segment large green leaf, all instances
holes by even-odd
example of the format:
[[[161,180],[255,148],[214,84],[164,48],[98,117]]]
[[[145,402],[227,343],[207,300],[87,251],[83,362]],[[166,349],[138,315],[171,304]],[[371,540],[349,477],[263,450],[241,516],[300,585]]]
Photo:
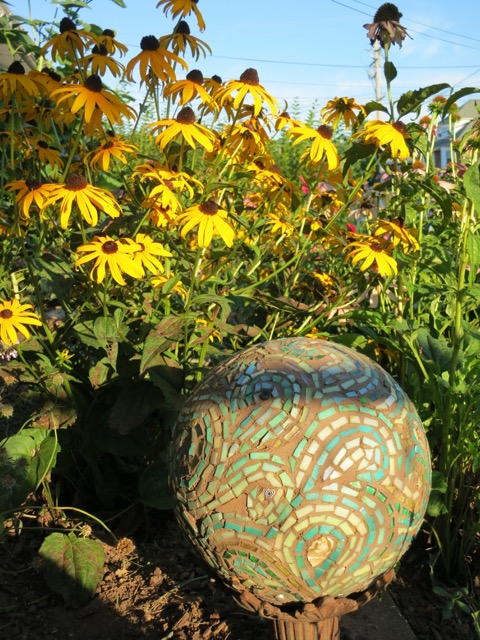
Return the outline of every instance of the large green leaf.
[[[453,104],[462,98],[468,95],[471,95],[476,93],[480,93],[480,88],[476,87],[464,87],[451,94],[448,99],[443,108],[442,117],[444,118],[447,116],[450,109]]]
[[[20,508],[30,493],[34,492],[54,466],[60,447],[53,431],[32,428],[24,430],[0,441],[0,481],[2,488],[0,495],[0,513]]]
[[[411,90],[404,93],[399,99],[397,103],[397,110],[399,117],[402,117],[413,112],[418,114],[423,103],[431,96],[436,94],[451,86],[447,83],[439,83],[415,90]]]
[[[40,547],[39,554],[42,559],[41,569],[47,583],[52,590],[62,596],[66,603],[72,606],[80,606],[86,603],[93,595],[97,586],[103,577],[105,556],[102,543],[97,540],[76,537],[74,533],[65,534],[56,532],[49,535]]]

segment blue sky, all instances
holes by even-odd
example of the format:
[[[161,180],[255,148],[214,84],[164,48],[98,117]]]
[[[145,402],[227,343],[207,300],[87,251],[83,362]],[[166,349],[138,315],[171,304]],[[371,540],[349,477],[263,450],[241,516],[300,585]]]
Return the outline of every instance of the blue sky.
[[[187,19],[192,33],[207,42],[212,49],[212,56],[196,61],[186,58],[190,69],[199,68],[206,77],[217,73],[225,80],[238,77],[248,67],[257,68],[261,82],[281,103],[298,101],[304,114],[315,103],[320,109],[330,99],[336,96],[354,97],[361,103],[375,98],[374,82],[368,75],[372,62],[372,49],[362,24],[372,21],[374,13],[382,3],[363,0],[199,0],[198,6],[206,21],[206,31],[199,33],[194,15]],[[448,82],[456,89],[466,86],[480,86],[480,3],[468,1],[468,9],[453,9],[465,3],[454,3],[450,0],[405,0],[396,4],[403,15],[402,22],[413,38],[406,40],[402,48],[394,47],[390,58],[398,68],[398,76],[394,83],[394,96],[398,97],[404,91],[439,82]],[[82,19],[116,31],[118,39],[129,47],[128,59],[138,53],[141,38],[146,35],[163,35],[171,32],[173,23],[156,5],[157,0],[123,0],[128,8],[122,9],[111,0],[93,0],[89,9],[83,9],[80,15]],[[47,0],[11,0],[10,7],[15,14],[27,16],[31,5],[34,17],[48,19],[56,12],[61,19],[63,11]]]

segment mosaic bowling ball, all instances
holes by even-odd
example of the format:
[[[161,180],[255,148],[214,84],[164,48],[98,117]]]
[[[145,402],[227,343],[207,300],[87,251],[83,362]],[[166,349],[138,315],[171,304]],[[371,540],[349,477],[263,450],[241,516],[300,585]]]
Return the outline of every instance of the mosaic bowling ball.
[[[240,593],[247,589],[262,601],[277,604],[309,602],[323,596],[347,596],[365,589],[399,560],[420,527],[426,509],[431,479],[429,450],[422,424],[412,403],[392,377],[373,361],[349,348],[319,339],[290,338],[268,341],[240,352],[213,369],[189,396],[177,422],[170,458],[169,474],[178,521],[204,559],[230,587]]]

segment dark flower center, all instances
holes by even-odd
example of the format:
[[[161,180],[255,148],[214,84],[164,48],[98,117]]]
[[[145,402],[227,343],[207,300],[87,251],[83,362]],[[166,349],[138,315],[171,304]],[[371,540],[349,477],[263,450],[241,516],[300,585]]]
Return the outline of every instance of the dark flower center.
[[[112,141],[110,140],[103,144],[102,148],[105,150],[107,150],[113,147],[115,143]]]
[[[196,69],[195,69],[191,71],[186,75],[187,80],[188,80],[197,84],[202,85],[204,80],[204,78],[202,72]]]
[[[189,26],[186,21],[182,20],[178,23],[178,24],[175,30],[176,35],[177,34],[186,35],[190,35],[191,32]]]
[[[248,68],[242,73],[240,77],[240,81],[246,84],[255,86],[260,84],[259,82],[259,78],[257,70],[253,68]]]
[[[149,36],[145,36],[141,39],[140,46],[143,51],[155,51],[159,49],[160,45],[159,41],[157,37],[152,35],[147,35]]]
[[[195,124],[195,116],[194,112],[192,108],[187,106],[181,109],[178,114],[176,118],[177,122],[181,124]]]
[[[41,140],[40,139],[37,143],[37,147],[39,147],[43,149],[48,149],[49,147],[49,146],[45,141]]]
[[[88,90],[96,93],[100,93],[103,89],[103,84],[101,78],[97,74],[93,74],[88,77],[85,81],[84,85]]]
[[[165,181],[164,179],[164,184],[167,188],[173,192],[174,190],[174,186],[171,180],[166,179]]]
[[[214,74],[211,79],[212,80],[218,83],[218,84],[222,84],[222,80],[221,77],[215,74]]]
[[[66,180],[65,184],[65,188],[72,191],[76,191],[84,189],[87,187],[88,183],[84,176],[77,174],[71,174]]]
[[[102,35],[107,36],[113,38],[114,38],[115,34],[115,33],[113,30],[109,29],[104,29],[102,33]]]
[[[22,64],[18,61],[14,61],[8,68],[7,71],[8,73],[20,75],[25,75],[25,69]]]
[[[396,122],[392,124],[393,128],[404,136],[405,135],[407,131],[406,126],[403,122],[399,121]]]
[[[42,185],[41,181],[40,181],[36,179],[26,179],[25,182],[26,185],[30,192],[41,187]]]
[[[403,14],[399,11],[396,5],[392,3],[385,3],[381,5],[375,14],[374,19],[374,23],[392,21],[399,22]]]
[[[279,117],[281,118],[290,119],[290,116],[288,112],[286,111],[285,111],[281,113]]]
[[[95,45],[92,49],[92,54],[102,55],[104,56],[108,55],[108,51],[106,46],[103,44],[99,44],[101,45]]]
[[[110,254],[114,254],[118,251],[118,247],[117,242],[112,240],[108,240],[102,244],[102,249],[103,253]]]
[[[46,68],[42,70],[42,72],[48,75],[51,79],[56,81],[59,82],[61,81],[61,77],[60,74],[57,73],[51,69],[47,68]]]
[[[331,140],[333,134],[333,130],[330,126],[326,125],[321,125],[317,128],[317,132],[324,138],[328,140]]]
[[[213,201],[212,200],[208,200],[200,205],[199,208],[202,213],[206,215],[213,216],[217,214],[219,208],[217,204]]]
[[[0,318],[7,320],[13,317],[13,312],[9,309],[2,309],[4,310],[0,311]]]
[[[77,30],[76,24],[69,18],[68,17],[64,17],[60,22],[59,29],[60,27],[60,33],[64,33],[68,31],[73,31]]]

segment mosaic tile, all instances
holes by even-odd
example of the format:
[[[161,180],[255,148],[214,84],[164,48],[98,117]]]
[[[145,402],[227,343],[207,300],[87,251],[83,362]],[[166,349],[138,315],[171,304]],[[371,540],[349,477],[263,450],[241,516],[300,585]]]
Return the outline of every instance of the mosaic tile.
[[[187,399],[176,426],[170,458],[169,475],[178,521],[208,564],[235,590],[249,590],[263,600],[273,604],[313,600],[321,596],[344,596],[363,590],[398,561],[421,526],[429,495],[431,478],[430,456],[424,431],[413,405],[393,379],[370,359],[344,346],[320,340],[294,338],[269,341],[239,352],[211,371]]]

